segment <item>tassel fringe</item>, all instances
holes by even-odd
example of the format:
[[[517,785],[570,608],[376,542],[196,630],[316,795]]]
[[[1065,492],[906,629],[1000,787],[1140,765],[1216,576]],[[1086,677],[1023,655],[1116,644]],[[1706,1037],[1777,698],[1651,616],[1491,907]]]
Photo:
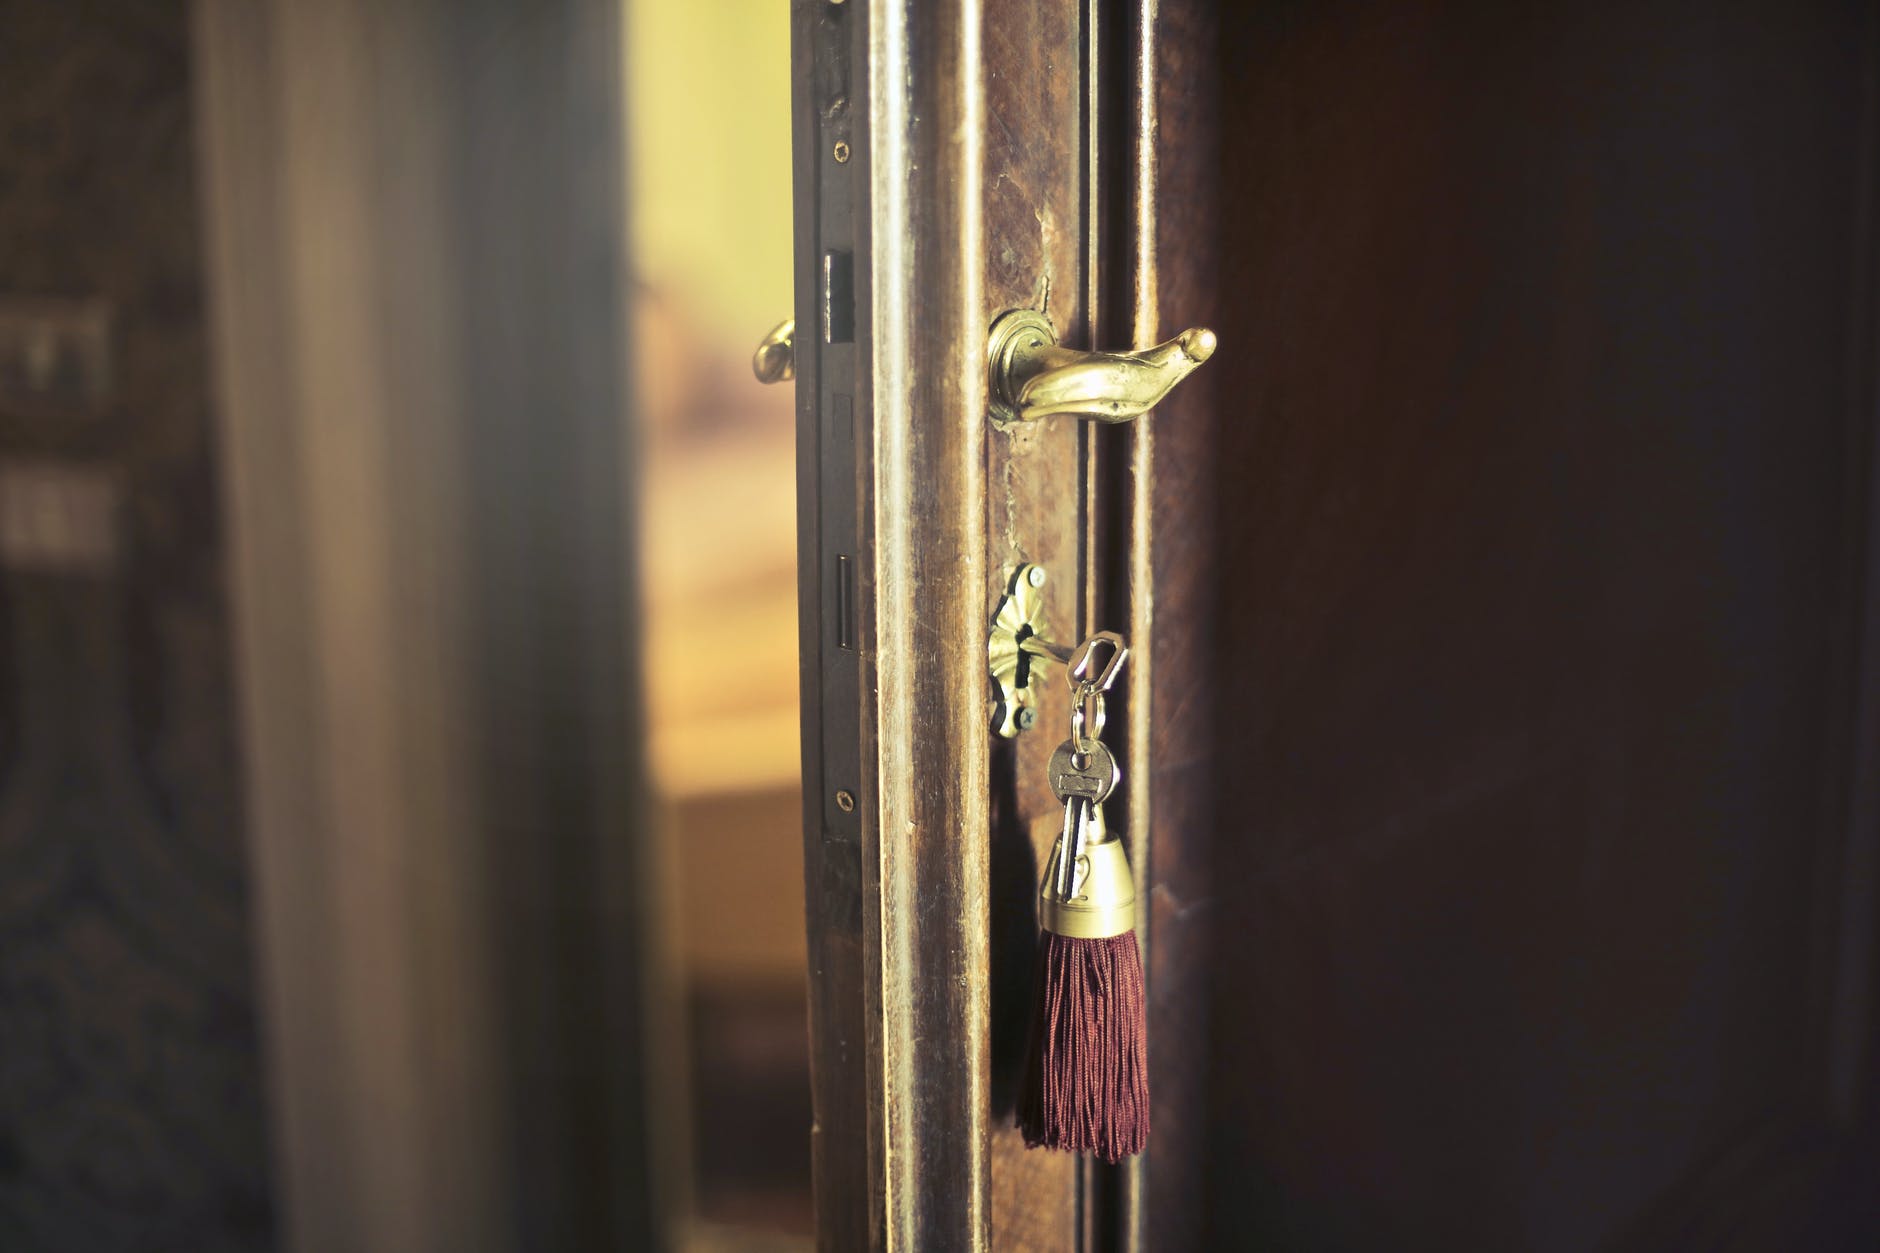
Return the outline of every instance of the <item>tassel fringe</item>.
[[[1113,1163],[1144,1150],[1149,1132],[1144,976],[1134,931],[1102,939],[1078,939],[1046,933],[1040,950],[1037,996],[1017,1123],[1028,1146],[1087,1152]]]

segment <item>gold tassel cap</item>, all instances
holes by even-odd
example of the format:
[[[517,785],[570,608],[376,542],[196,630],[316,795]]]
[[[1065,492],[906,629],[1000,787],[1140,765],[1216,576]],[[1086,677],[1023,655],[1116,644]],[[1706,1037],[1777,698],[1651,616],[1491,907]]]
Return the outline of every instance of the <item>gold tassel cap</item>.
[[[1063,837],[1057,841],[1045,869],[1040,891],[1040,919],[1043,929],[1061,936],[1083,939],[1101,939],[1128,933],[1134,929],[1136,891],[1132,872],[1121,839],[1107,831],[1101,808],[1098,804],[1084,827],[1082,845],[1068,893],[1061,886],[1061,869],[1065,851]]]

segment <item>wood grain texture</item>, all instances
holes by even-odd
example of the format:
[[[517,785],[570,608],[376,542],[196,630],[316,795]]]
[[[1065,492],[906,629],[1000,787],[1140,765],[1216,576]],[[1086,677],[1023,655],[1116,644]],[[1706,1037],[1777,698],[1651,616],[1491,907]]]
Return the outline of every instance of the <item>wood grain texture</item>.
[[[855,148],[868,182],[868,209],[857,249],[858,354],[867,362],[870,399],[861,500],[862,760],[875,766],[861,786],[864,963],[871,1107],[869,1133],[873,1244],[885,1249],[982,1248],[989,1241],[989,925],[988,720],[984,717],[986,600],[986,403],[981,203],[985,97],[980,74],[980,5],[931,6],[882,0],[866,12],[867,131]]]
[[[1070,0],[1007,7],[983,31],[986,67],[985,323],[1011,307],[1046,311],[1065,342],[1088,345],[1082,136],[1085,132],[1083,6]],[[1076,1237],[1076,1158],[1026,1149],[1013,1122],[1032,1002],[1037,938],[1036,896],[1040,870],[1061,827],[1061,810],[1045,781],[1048,756],[1068,732],[1068,702],[1061,666],[1039,666],[1033,674],[1041,699],[1036,726],[1010,742],[995,741],[992,760],[991,950],[992,1248],[1069,1250]],[[985,611],[987,617],[1015,566],[1030,561],[1046,568],[1051,639],[1073,645],[1084,625],[1080,430],[1063,419],[988,434],[989,535]]]
[[[1223,760],[1219,728],[1231,718],[1225,692],[1232,636],[1218,615],[1224,581],[1233,578],[1234,559],[1217,526],[1218,510],[1236,491],[1222,480],[1223,427],[1233,412],[1223,361],[1245,351],[1245,344],[1224,337],[1220,359],[1198,371],[1161,405],[1134,442],[1150,441],[1152,452],[1134,448],[1127,464],[1148,472],[1112,478],[1138,529],[1131,543],[1147,545],[1149,586],[1133,585],[1120,560],[1111,574],[1131,612],[1132,630],[1151,663],[1147,668],[1147,762],[1131,764],[1149,773],[1148,819],[1134,835],[1148,992],[1152,1135],[1118,1215],[1119,1246],[1130,1251],[1200,1248],[1208,1214],[1209,1140],[1218,1117],[1209,1052],[1210,985],[1221,943],[1233,944],[1233,915],[1214,876],[1215,849],[1238,798],[1223,794],[1222,775],[1237,769]],[[1117,156],[1128,163],[1130,196],[1117,207],[1133,238],[1115,241],[1109,264],[1128,283],[1112,297],[1132,314],[1136,337],[1153,340],[1194,324],[1220,328],[1224,299],[1218,262],[1224,232],[1233,229],[1216,157],[1222,123],[1218,19],[1207,0],[1159,0],[1138,8],[1121,41],[1135,105],[1146,72],[1155,127],[1145,131],[1135,110]],[[1143,144],[1149,146],[1154,181],[1142,188]]]
[[[1172,82],[1221,85],[1218,124],[1162,128],[1166,220],[1201,223],[1200,261],[1164,236],[1162,307],[1182,321],[1217,317],[1223,351],[1157,419],[1156,838],[1151,942],[1157,1128],[1145,1176],[1153,1248],[1872,1248],[1876,1113],[1870,1009],[1821,992],[1872,966],[1872,879],[1843,873],[1871,861],[1872,809],[1848,800],[1871,749],[1872,574],[1874,22],[1871,5],[1750,5],[1699,15],[1674,5],[1507,7],[1463,4],[1222,7],[1186,39],[1213,63]],[[1207,398],[1192,452],[1176,415]],[[1832,1038],[1852,1077],[1833,1102]]]
[[[800,464],[808,465],[800,533],[807,553],[861,552],[862,651],[855,695],[863,714],[858,752],[840,734],[843,652],[830,647],[825,575],[805,573],[806,777],[824,777],[854,751],[861,799],[856,837],[813,799],[807,813],[821,825],[808,849],[819,1239],[823,1247],[1071,1248],[1076,1234],[1075,1160],[1025,1152],[1011,1121],[1032,988],[1037,874],[1058,822],[1042,769],[1068,718],[1060,674],[1044,673],[1040,729],[1015,744],[991,744],[985,632],[998,591],[1021,560],[1049,570],[1054,636],[1072,642],[1081,625],[1079,433],[1066,423],[1007,434],[991,432],[985,416],[984,343],[991,319],[1007,307],[1045,308],[1072,343],[1084,341],[1081,10],[1069,3],[1021,8],[983,26],[974,12],[798,5],[798,205],[813,208],[814,232],[799,236],[799,325],[815,325],[822,255],[854,241],[862,341],[852,361],[840,343],[799,347]],[[855,377],[855,505],[850,505],[831,414],[843,406],[830,380]],[[850,162],[832,167],[825,154],[837,138],[852,144]],[[843,514],[852,506],[862,524],[843,549]],[[866,120],[846,103],[866,83]]]

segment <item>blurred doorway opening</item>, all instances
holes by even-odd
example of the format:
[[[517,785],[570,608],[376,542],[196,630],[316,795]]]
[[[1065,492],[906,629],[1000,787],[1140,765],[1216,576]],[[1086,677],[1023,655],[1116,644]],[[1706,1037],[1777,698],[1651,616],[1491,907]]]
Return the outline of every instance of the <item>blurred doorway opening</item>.
[[[640,419],[642,584],[649,769],[661,812],[653,835],[664,879],[659,982],[673,1011],[667,1119],[684,1147],[675,1180],[674,1239],[680,1249],[785,1249],[806,1246],[812,1229],[806,956],[802,888],[793,389],[758,385],[748,364],[752,346],[792,305],[789,6],[781,0],[728,0],[684,6],[629,0],[625,49],[630,252],[633,281],[636,412]],[[685,101],[683,126],[675,124],[673,101]]]

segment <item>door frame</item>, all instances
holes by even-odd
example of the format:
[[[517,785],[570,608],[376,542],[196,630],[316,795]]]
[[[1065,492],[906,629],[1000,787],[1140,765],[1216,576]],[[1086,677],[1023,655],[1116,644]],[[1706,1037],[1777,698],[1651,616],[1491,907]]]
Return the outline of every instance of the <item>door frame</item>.
[[[943,6],[798,0],[793,19],[797,173],[798,223],[796,298],[806,863],[811,963],[813,1138],[819,1241],[823,1248],[985,1248],[988,1242],[988,756],[984,664],[986,482],[980,212],[984,92],[980,76],[981,5],[974,0]],[[846,336],[843,304],[856,311]]]

